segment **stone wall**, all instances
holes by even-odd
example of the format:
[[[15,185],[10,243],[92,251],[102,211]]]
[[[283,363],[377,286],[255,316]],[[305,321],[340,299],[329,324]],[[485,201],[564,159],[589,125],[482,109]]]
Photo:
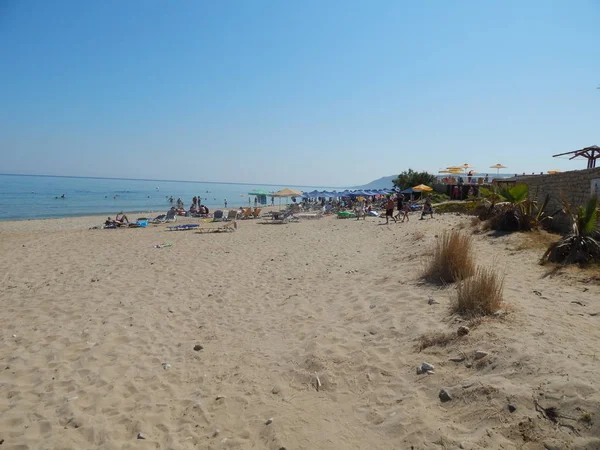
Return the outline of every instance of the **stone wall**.
[[[586,203],[592,195],[592,180],[597,180],[598,184],[598,189],[600,189],[600,167],[598,168],[543,175],[519,176],[504,180],[502,181],[520,184],[524,184],[528,185],[530,194],[537,194],[538,200],[542,201],[545,198],[546,194],[550,194],[549,210],[553,210],[561,207],[561,194],[568,200],[573,207],[577,207]]]
[[[596,179],[598,192],[600,197],[600,167],[598,168],[543,175],[524,175],[502,180],[502,184],[527,184],[530,194],[537,195],[537,199],[541,202],[545,198],[546,194],[550,195],[549,203],[546,211],[551,214],[562,208],[561,195],[568,200],[573,209],[586,203],[592,195],[592,181]],[[564,228],[565,223],[564,220],[559,220],[559,228]]]

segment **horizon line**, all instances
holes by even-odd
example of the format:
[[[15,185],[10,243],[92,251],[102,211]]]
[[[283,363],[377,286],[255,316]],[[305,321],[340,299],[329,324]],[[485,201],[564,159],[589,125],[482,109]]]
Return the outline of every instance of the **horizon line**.
[[[88,176],[60,175],[34,174],[2,173],[0,175],[9,176],[45,177],[64,178],[87,179],[116,180],[141,181],[166,182],[187,183],[223,184],[261,186],[278,186],[301,187],[326,187],[324,186],[320,186],[307,184],[305,185],[299,185],[267,183],[248,183],[236,182],[214,181],[203,181],[181,180],[157,179],[114,177]],[[332,188],[349,188],[345,186],[325,186]]]

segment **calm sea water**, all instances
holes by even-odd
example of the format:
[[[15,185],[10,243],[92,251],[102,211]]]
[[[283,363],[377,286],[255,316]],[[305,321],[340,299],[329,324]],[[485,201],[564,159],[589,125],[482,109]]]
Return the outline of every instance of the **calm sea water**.
[[[293,186],[251,185],[224,183],[161,181],[143,180],[58,177],[43,176],[0,175],[0,220],[19,220],[41,218],[53,218],[90,215],[114,215],[121,211],[131,212],[166,211],[171,206],[167,198],[173,196],[175,200],[180,196],[188,210],[194,196],[202,197],[202,201],[211,211],[216,208],[223,208],[225,198],[229,207],[247,206],[249,198],[248,193],[256,189],[274,192],[286,187],[304,191],[320,190],[333,188],[318,186]],[[64,193],[66,198],[60,198]],[[254,197],[250,199],[253,205]]]

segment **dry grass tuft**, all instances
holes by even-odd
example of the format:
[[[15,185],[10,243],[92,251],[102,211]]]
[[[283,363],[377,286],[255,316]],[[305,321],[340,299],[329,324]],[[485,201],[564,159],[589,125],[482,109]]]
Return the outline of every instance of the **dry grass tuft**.
[[[457,285],[456,294],[456,298],[453,306],[454,312],[468,316],[479,316],[491,314],[501,309],[503,305],[503,291],[504,277],[493,268],[478,267],[475,273],[471,278],[465,279]]]
[[[462,280],[472,276],[475,272],[475,267],[473,245],[472,237],[455,230],[445,232],[437,240],[433,248],[433,255],[428,258],[426,267],[423,274],[423,278],[434,283],[451,283],[458,280]]]
[[[457,333],[453,333],[449,332],[448,333],[438,332],[431,332],[418,337],[417,350],[420,352],[425,349],[434,346],[443,347],[449,344],[460,337]]]

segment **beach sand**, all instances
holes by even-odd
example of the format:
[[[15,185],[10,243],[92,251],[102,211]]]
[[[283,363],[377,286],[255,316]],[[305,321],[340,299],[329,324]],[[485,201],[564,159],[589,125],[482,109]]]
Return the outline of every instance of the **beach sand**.
[[[433,219],[386,226],[382,219],[340,220],[331,217],[281,225],[262,225],[259,220],[241,221],[235,233],[167,232],[165,224],[144,229],[88,230],[103,220],[97,217],[0,223],[0,297],[3,316],[0,355],[0,441],[2,449],[456,449],[600,449],[600,357],[600,287],[597,280],[573,270],[547,277],[548,268],[536,264],[542,250],[529,248],[523,236],[474,236],[478,263],[495,266],[505,274],[506,314],[472,324],[471,333],[444,346],[418,350],[419,336],[432,332],[454,332],[468,321],[450,315],[448,307],[454,289],[426,285],[418,278],[432,243],[443,230],[459,228],[470,234],[469,218],[446,215]],[[416,367],[425,361],[436,366],[434,375],[417,375]],[[453,400],[441,403],[440,390],[447,389]],[[478,361],[473,357],[476,350],[489,353]],[[167,248],[152,248],[161,243],[174,244]]]

